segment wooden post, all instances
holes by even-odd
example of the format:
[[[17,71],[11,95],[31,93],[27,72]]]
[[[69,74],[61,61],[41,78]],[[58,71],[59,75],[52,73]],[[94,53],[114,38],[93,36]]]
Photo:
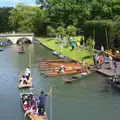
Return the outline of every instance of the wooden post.
[[[50,95],[50,120],[52,120],[52,92]],[[52,86],[50,86],[51,91],[52,90]]]
[[[29,51],[29,62],[30,72],[31,70],[31,53]]]
[[[93,46],[93,53],[94,55],[94,51],[95,43],[95,30],[94,28],[93,35],[93,44],[92,42]]]
[[[105,27],[105,34],[106,40],[107,50],[109,50],[109,46],[108,41],[107,29]]]

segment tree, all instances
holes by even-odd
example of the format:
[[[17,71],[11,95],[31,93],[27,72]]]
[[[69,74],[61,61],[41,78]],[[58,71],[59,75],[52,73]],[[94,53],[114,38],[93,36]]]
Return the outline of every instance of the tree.
[[[44,11],[39,8],[40,7],[35,7],[22,4],[19,4],[15,7],[17,8],[12,9],[10,12],[9,22],[12,27],[14,31],[19,32],[33,32],[37,34],[39,33],[40,28],[43,23],[45,15],[44,17]]]
[[[13,9],[12,7],[2,7],[4,8],[0,8],[0,32],[9,32],[11,29],[8,23],[8,19],[10,15],[9,11]]]
[[[94,51],[92,50],[94,50],[93,45],[93,39],[90,37],[89,37],[86,42],[86,45],[87,49],[90,53],[91,55]]]
[[[67,34],[70,36],[75,36],[76,34],[77,28],[75,26],[69,25],[67,28]]]
[[[48,36],[53,37],[51,36],[55,36],[55,29],[53,27],[49,26],[47,28],[47,32]]]
[[[64,36],[65,34],[65,28],[61,26],[60,26],[56,29],[56,33],[59,35],[60,35]]]

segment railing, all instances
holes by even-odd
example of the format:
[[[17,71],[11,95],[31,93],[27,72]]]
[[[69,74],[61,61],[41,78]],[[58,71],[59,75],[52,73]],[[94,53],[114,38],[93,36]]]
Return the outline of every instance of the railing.
[[[3,34],[4,33],[0,34],[0,37],[5,37],[18,36],[33,36],[35,34],[33,33],[9,33]]]

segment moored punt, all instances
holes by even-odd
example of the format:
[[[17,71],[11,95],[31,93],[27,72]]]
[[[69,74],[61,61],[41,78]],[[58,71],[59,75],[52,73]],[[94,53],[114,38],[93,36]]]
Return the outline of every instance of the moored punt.
[[[37,109],[38,106],[34,106],[37,108],[34,109],[34,107],[33,108],[30,104],[30,107],[27,103],[27,105],[23,103],[25,103],[25,101],[29,101],[27,102],[32,104],[32,100],[34,96],[35,99],[37,97],[32,93],[22,93],[20,96],[20,98],[21,104],[25,113],[25,115],[26,115],[32,120],[48,120],[48,117],[46,113],[44,113],[44,116],[39,115],[37,112],[38,110],[37,111],[38,107]],[[26,98],[30,97],[29,98],[29,99]],[[37,102],[36,100],[35,102]]]
[[[73,67],[71,66],[80,67],[82,65],[78,63],[53,63],[49,64],[51,63],[48,64],[40,65],[40,68],[45,68],[43,67],[48,68],[46,67],[50,68],[61,67],[59,66],[64,65],[66,67]]]
[[[120,61],[120,54],[112,54],[112,52],[110,51],[106,51],[105,53],[112,56],[114,60],[119,61]]]
[[[120,89],[120,78],[115,79],[113,75],[112,77],[107,77],[108,82],[114,87],[118,89],[119,91]]]
[[[84,68],[77,66],[68,66],[70,67],[65,67],[65,71],[72,70],[82,70]],[[50,68],[46,68],[42,67],[44,68],[40,68],[40,71],[59,71],[60,69],[60,67]]]
[[[67,58],[53,58],[51,59],[37,59],[37,61],[44,62],[70,62],[74,61]]]
[[[64,73],[56,72],[45,72],[44,75],[47,76],[52,76],[65,75],[74,74],[78,74],[82,71],[71,70],[69,71],[65,71]]]
[[[116,61],[120,61],[120,55],[112,55],[113,59]]]

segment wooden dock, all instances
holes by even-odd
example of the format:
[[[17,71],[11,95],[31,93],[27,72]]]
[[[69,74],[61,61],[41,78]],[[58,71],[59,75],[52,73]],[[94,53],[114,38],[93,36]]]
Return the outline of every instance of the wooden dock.
[[[106,76],[113,76],[114,74],[114,65],[112,65],[112,69],[110,69],[110,65],[107,63],[105,63],[103,64],[101,69],[95,69],[95,71],[102,74]],[[120,75],[120,62],[117,62],[117,75]]]

